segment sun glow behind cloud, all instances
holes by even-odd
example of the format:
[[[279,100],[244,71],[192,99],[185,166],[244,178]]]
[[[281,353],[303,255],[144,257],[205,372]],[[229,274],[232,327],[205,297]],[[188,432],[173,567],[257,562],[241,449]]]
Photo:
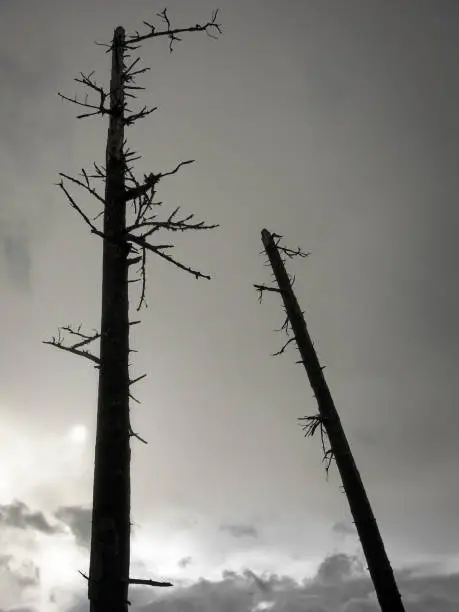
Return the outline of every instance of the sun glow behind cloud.
[[[74,546],[73,538],[69,536],[49,537],[42,536],[38,553],[33,559],[40,569],[40,585],[41,599],[49,601],[51,595],[55,602],[60,606],[71,601],[76,591],[81,589],[84,578],[79,574],[78,570],[85,572],[88,561],[85,555]]]
[[[67,435],[71,442],[80,445],[84,445],[86,441],[88,436],[88,432],[86,426],[82,424],[77,424],[72,427],[67,434]]]
[[[0,503],[8,503],[16,498],[49,511],[53,510],[56,506],[80,502],[75,497],[77,488],[88,475],[87,469],[90,464],[91,458],[85,444],[88,432],[84,425],[78,424],[61,433],[49,433],[48,430],[13,421],[9,418],[3,421],[0,431]]]
[[[9,418],[4,420],[0,429],[0,505],[12,504],[17,500],[50,516],[58,507],[67,503],[79,503],[75,496],[75,484],[81,481],[87,459],[86,441],[88,433],[84,424],[77,424],[59,433],[52,433],[44,429],[33,428],[26,423],[20,423]],[[21,588],[22,605],[32,604],[45,612],[52,612],[67,606],[73,599],[76,588],[81,590],[83,578],[77,572],[87,570],[88,557],[87,552],[75,546],[74,537],[65,525],[61,524],[55,533],[42,533],[32,528],[15,527],[5,525],[2,529],[0,543],[3,555],[11,555],[12,560],[20,569],[31,565],[39,570],[39,585],[30,584],[27,589]],[[50,524],[55,525],[59,521],[51,519]],[[1,605],[7,605],[7,601],[2,600]]]

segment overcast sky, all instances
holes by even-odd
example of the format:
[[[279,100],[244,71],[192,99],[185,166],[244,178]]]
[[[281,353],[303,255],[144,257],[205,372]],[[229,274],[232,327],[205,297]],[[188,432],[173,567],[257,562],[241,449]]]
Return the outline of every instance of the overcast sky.
[[[130,144],[144,155],[137,172],[164,171],[191,157],[197,161],[163,183],[159,192],[166,213],[176,207],[222,226],[217,231],[178,237],[178,255],[214,278],[198,281],[158,259],[149,259],[148,307],[132,337],[134,373],[149,373],[136,390],[142,405],[132,407],[134,426],[150,445],[133,444],[133,574],[173,580],[178,584],[171,595],[139,592],[135,601],[150,611],[183,609],[185,603],[207,610],[363,611],[378,610],[336,470],[325,480],[319,440],[304,439],[296,419],[317,409],[293,348],[279,359],[269,356],[282,345],[282,312],[276,295],[268,295],[260,306],[251,284],[270,280],[260,253],[262,226],[283,235],[289,245],[311,251],[311,256],[292,265],[297,291],[353,451],[410,611],[445,611],[459,606],[458,445],[459,288],[457,281],[459,118],[459,3],[455,0],[221,0],[169,1],[169,14],[177,26],[206,20],[219,5],[224,33],[218,42],[200,34],[185,36],[170,55],[166,40],[146,41],[139,54],[152,71],[142,76],[143,102],[160,108],[129,133]],[[2,289],[0,363],[0,610],[87,610],[79,569],[87,570],[97,378],[90,363],[41,344],[61,325],[82,323],[90,330],[100,322],[101,243],[71,210],[55,185],[59,172],[74,174],[104,160],[107,122],[99,118],[77,121],[78,109],[58,98],[57,90],[71,96],[80,91],[72,78],[95,69],[100,83],[108,83],[109,57],[93,41],[108,41],[119,23],[134,32],[165,6],[152,0],[0,1],[0,185],[0,279]],[[99,213],[98,204],[73,191],[90,215]]]

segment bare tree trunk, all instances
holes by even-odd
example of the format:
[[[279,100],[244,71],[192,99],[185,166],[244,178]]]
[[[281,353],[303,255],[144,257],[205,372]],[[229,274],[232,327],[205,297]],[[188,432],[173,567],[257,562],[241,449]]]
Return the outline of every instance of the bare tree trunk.
[[[216,228],[217,225],[194,220],[194,214],[182,216],[177,208],[162,221],[157,214],[156,190],[161,179],[175,174],[194,160],[182,161],[171,171],[151,173],[138,180],[132,163],[141,157],[126,146],[124,129],[150,115],[156,108],[141,107],[138,111],[127,106],[126,99],[135,100],[137,91],[144,89],[135,85],[136,77],[146,72],[148,68],[139,67],[140,58],[132,59],[132,54],[144,41],[159,37],[168,38],[170,51],[185,32],[202,32],[213,38],[221,33],[221,25],[217,20],[218,10],[213,11],[210,21],[188,27],[173,27],[166,9],[157,14],[163,24],[162,29],[145,21],[146,31],[125,36],[125,28],[117,27],[110,47],[112,58],[110,88],[108,92],[95,81],[94,71],[74,79],[100,98],[95,102],[58,93],[62,98],[86,110],[78,119],[109,115],[105,169],[93,163],[95,174],[83,169],[79,178],[62,173],[59,185],[70,205],[84,221],[92,233],[103,240],[102,301],[101,329],[90,334],[82,331],[81,325],[60,327],[57,334],[45,343],[88,360],[99,369],[99,380],[94,475],[90,569],[87,579],[91,612],[127,612],[129,584],[156,587],[172,587],[170,582],[130,577],[130,438],[134,437],[146,444],[145,440],[132,430],[130,422],[129,400],[136,400],[129,390],[132,385],[144,378],[146,374],[129,379],[129,326],[141,321],[129,321],[129,282],[140,281],[140,293],[137,311],[146,305],[146,274],[147,254],[154,254],[181,270],[198,278],[211,279],[208,275],[176,258],[171,251],[173,244],[155,241],[161,232],[200,231]],[[98,228],[98,215],[92,219],[78,204],[68,188],[68,182],[88,192],[103,209],[103,229]],[[101,196],[96,186],[99,180],[105,181],[105,195]],[[129,267],[139,264],[135,279],[129,279]],[[89,346],[99,341],[100,345],[99,356]]]
[[[102,302],[99,379],[93,498],[91,551],[89,581],[90,612],[123,612],[127,611],[130,552],[130,436],[129,413],[129,312],[128,289],[128,243],[124,241],[126,221],[124,138],[124,91],[123,80],[124,58],[124,28],[118,27],[115,31],[113,40],[110,91],[110,116],[106,152],[106,178],[104,220]]]
[[[265,229],[262,232],[262,241],[271,265],[301,357],[302,362],[317,400],[320,417],[329,439],[330,447],[336,462],[368,565],[382,612],[404,612],[404,607],[385,548],[362,481],[353,457],[330,392],[308,331],[304,317],[292,288],[290,280],[272,234]]]

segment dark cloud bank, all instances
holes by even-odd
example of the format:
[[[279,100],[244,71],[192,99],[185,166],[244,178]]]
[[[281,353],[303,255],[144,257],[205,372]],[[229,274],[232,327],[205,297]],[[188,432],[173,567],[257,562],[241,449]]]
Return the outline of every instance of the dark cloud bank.
[[[27,504],[19,500],[15,500],[9,504],[0,505],[0,527],[27,530],[34,530],[49,535],[65,533],[65,526],[70,530],[75,539],[76,544],[83,547],[89,547],[91,528],[91,509],[86,507],[78,506],[67,506],[59,507],[53,514],[53,521],[40,511],[30,509]]]
[[[249,569],[239,573],[225,570],[220,581],[210,581],[203,578],[192,584],[177,582],[174,589],[165,594],[145,589],[131,589],[132,609],[141,612],[261,612],[267,610],[274,612],[380,612],[371,581],[360,558],[343,553],[334,553],[323,560],[313,578],[298,583],[284,575],[258,575]],[[450,612],[459,610],[459,574],[434,574],[430,568],[417,567],[397,571],[397,578],[405,603],[407,612]],[[7,529],[35,530],[52,536],[62,534],[67,526],[71,531],[78,545],[88,547],[90,534],[90,509],[78,506],[61,507],[55,511],[52,519],[41,512],[30,509],[24,502],[16,500],[10,504],[0,506],[0,527]],[[18,587],[38,586],[40,581],[40,569],[31,561],[30,567],[16,566],[12,555],[2,555],[0,559],[0,574],[8,575],[8,583],[15,582]],[[257,537],[256,529],[243,525],[229,525],[219,528],[236,537]],[[82,593],[68,612],[85,612],[89,610],[86,593]],[[335,526],[335,530],[348,532],[353,527],[343,523]],[[185,568],[192,562],[191,556],[178,561],[180,567]],[[18,612],[18,608],[0,609],[0,612]]]
[[[267,610],[274,612],[379,612],[380,608],[376,600],[372,584],[359,559],[342,553],[337,553],[326,558],[319,567],[315,577],[300,584],[285,576],[258,576],[248,569],[240,574],[228,571],[224,573],[220,581],[212,582],[203,579],[189,586],[177,586],[166,595],[140,590],[131,594],[132,610],[144,612],[260,612]],[[397,574],[407,612],[450,612],[459,610],[459,574],[441,575],[423,575],[412,569],[404,569]],[[69,612],[86,612],[89,608],[83,597]]]
[[[33,511],[25,503],[15,499],[11,504],[0,505],[0,526],[5,527],[21,529],[32,529],[47,534],[62,533],[62,525],[55,525],[51,524],[44,514],[40,511]]]

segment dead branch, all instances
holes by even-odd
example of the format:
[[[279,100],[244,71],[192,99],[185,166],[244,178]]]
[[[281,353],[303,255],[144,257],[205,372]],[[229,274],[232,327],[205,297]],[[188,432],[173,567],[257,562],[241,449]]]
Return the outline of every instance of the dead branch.
[[[129,436],[137,439],[141,442],[146,445],[149,443],[137,433],[133,431],[131,426],[129,426]]]
[[[73,345],[73,348],[79,348],[88,344],[100,338],[100,332],[94,330],[94,334],[90,335],[81,332],[81,325],[75,330],[70,326],[64,326],[59,329],[66,332],[74,336],[81,338],[82,340]]]
[[[131,35],[126,38],[126,47],[133,50],[138,43],[150,38],[165,36],[169,38],[169,47],[171,53],[173,50],[173,43],[182,39],[177,35],[189,32],[205,32],[210,38],[217,38],[214,32],[222,33],[221,23],[217,23],[218,9],[214,11],[210,20],[204,24],[197,24],[193,26],[185,28],[178,28],[172,29],[170,20],[167,13],[167,8],[157,14],[166,25],[166,29],[161,30],[157,30],[155,25],[145,21],[144,24],[150,31],[144,34],[135,33],[135,35]]]
[[[195,162],[195,160],[188,160],[179,163],[173,170],[166,172],[156,174],[152,173],[145,177],[144,183],[141,185],[137,183],[137,186],[135,188],[127,189],[125,192],[125,197],[126,201],[128,201],[139,197],[143,195],[153,188],[159,183],[160,179],[166,176],[170,176],[177,173],[182,166],[190,164]]]
[[[291,344],[294,340],[295,342],[295,337],[290,337],[285,343],[278,351],[272,354],[272,356],[278,356],[284,353],[289,344]]]
[[[87,75],[80,73],[80,78],[75,78],[74,80],[95,91],[99,94],[100,97],[99,104],[93,104],[89,103],[86,96],[83,102],[76,97],[71,98],[59,92],[57,93],[61,98],[74,104],[91,110],[92,112],[82,114],[77,116],[78,119],[84,118],[97,115],[109,115],[113,112],[110,108],[105,106],[105,103],[110,94],[107,92],[94,81],[93,76],[94,71]]]
[[[133,584],[150,586],[157,587],[172,587],[173,585],[172,583],[168,582],[160,582],[148,579],[141,579],[129,578],[129,584]]]
[[[123,121],[124,125],[127,126],[133,125],[136,121],[146,117],[159,108],[157,107],[147,108],[145,105],[139,112],[128,114],[124,116]]]
[[[133,400],[135,403],[140,404],[141,404],[141,401],[136,398],[130,391],[129,394],[129,398]]]
[[[310,255],[310,252],[304,252],[299,246],[295,249],[291,249],[285,246],[282,246],[280,243],[283,238],[283,236],[273,233],[272,232],[272,236],[274,240],[275,245],[279,251],[291,259],[298,257],[304,258]],[[269,264],[269,260],[267,263]]]
[[[129,385],[132,385],[138,382],[143,379],[147,376],[146,372],[145,374],[141,375],[138,377],[129,381]]]
[[[95,170],[95,174],[91,175],[87,175],[90,177],[88,178],[106,180],[106,171],[105,167],[101,167],[93,161],[93,165]]]
[[[135,71],[133,69],[141,59],[140,57],[137,57],[129,66],[125,68],[122,75],[122,79],[125,83],[129,83],[134,81],[134,77],[146,72],[150,70],[150,68],[146,67],[139,69]]]
[[[278,250],[284,254],[289,258],[292,259],[296,257],[306,258],[307,257],[311,254],[310,252],[306,252],[302,251],[300,247],[297,247],[297,249],[291,249],[286,247],[278,246]],[[296,277],[293,277],[292,284],[294,283],[294,278]]]
[[[105,205],[105,199],[92,187],[91,187],[89,179],[93,178],[88,175],[84,169],[82,169],[82,175],[86,181],[84,182],[69,175],[63,173],[59,173],[59,177],[60,176],[70,181],[83,188],[87,191],[104,205]]]
[[[258,300],[261,304],[263,297],[263,292],[266,291],[270,292],[281,293],[280,289],[276,287],[272,287],[261,284],[253,284],[254,287],[257,291],[259,295],[258,296]]]
[[[285,318],[280,328],[279,328],[274,331],[279,332],[280,332],[284,331],[288,336],[290,332],[290,327],[291,327],[289,318],[287,314],[286,314]]]
[[[105,236],[102,231],[97,228],[83,211],[76,203],[74,199],[69,192],[65,186],[62,180],[57,185],[65,194],[70,204],[80,215],[86,223],[90,228],[92,233],[96,234],[100,237],[105,238]]]
[[[138,304],[136,310],[139,312],[143,304],[146,308],[148,305],[146,301],[146,249],[142,247],[141,264],[138,270],[140,276],[141,286],[141,292]]]
[[[147,218],[143,213],[142,218],[127,228],[128,233],[139,229],[150,228],[141,235],[142,239],[147,237],[159,230],[162,229],[173,232],[181,232],[193,230],[206,230],[218,228],[219,224],[207,224],[203,221],[195,222],[191,222],[195,214],[191,214],[181,219],[175,220],[175,216],[181,208],[177,207],[169,216],[165,221],[156,221],[156,215]],[[174,245],[163,245],[163,248],[170,248]]]
[[[140,256],[135,256],[137,257],[128,258],[127,263],[129,265],[134,265],[140,261],[141,261],[142,257]],[[131,282],[135,282],[134,279],[133,281],[129,281]]]
[[[163,245],[156,246],[149,244],[143,237],[139,237],[128,233],[126,235],[126,240],[130,241],[142,247],[147,250],[156,254],[170,263],[183,270],[193,275],[196,279],[200,278],[211,279],[211,277],[202,273],[201,272],[183,264],[171,256],[159,250],[165,246]]]
[[[325,425],[325,417],[319,414],[302,417],[297,418],[300,421],[306,421],[306,424],[299,423],[299,424],[305,433],[305,437],[313,437],[318,428],[319,429],[323,454],[322,460],[325,464],[326,476],[328,478],[331,463],[335,457],[334,453],[329,444],[328,437]]]
[[[90,104],[89,103],[80,101],[76,96],[73,98],[66,96],[59,91],[58,94],[62,99],[83,107],[92,109],[96,109],[94,112],[81,114],[76,116],[77,119],[87,118],[88,117],[98,115],[110,114],[110,109],[106,108],[101,108],[98,106]]]
[[[100,358],[87,351],[80,348],[100,338],[100,333],[96,332],[91,336],[85,334],[80,331],[81,327],[80,325],[75,331],[71,326],[64,326],[59,328],[58,329],[58,334],[49,341],[43,341],[43,343],[85,358],[95,363],[98,368],[100,365]],[[83,339],[81,340],[69,345],[64,344],[65,340],[62,335],[62,332],[66,332],[72,335]]]
[[[174,585],[169,582],[156,581],[149,579],[143,579],[129,578],[128,581],[129,584],[150,586],[157,587],[171,587]],[[83,572],[79,570],[80,575],[89,582],[91,580],[88,575],[84,574]]]

